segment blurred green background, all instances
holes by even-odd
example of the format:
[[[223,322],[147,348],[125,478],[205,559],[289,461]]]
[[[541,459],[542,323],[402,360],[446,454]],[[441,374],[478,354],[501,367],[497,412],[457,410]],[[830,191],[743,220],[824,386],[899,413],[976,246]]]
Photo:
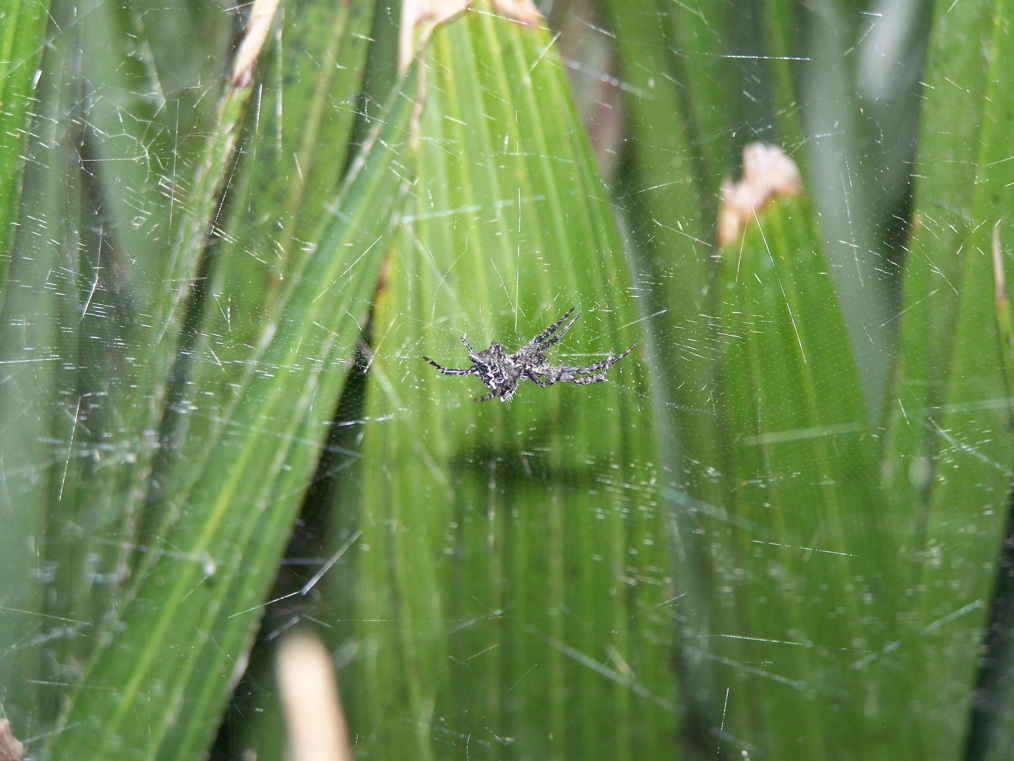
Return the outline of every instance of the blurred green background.
[[[1012,546],[1012,323],[1004,281],[1009,264],[1014,104],[1011,2],[841,2],[481,1],[473,4],[283,1],[249,5],[133,0],[10,0],[0,11],[0,579],[0,710],[32,758],[239,759],[285,757],[286,740],[271,663],[277,642],[292,628],[316,632],[331,651],[357,758],[999,759],[1011,757]],[[553,365],[589,365],[637,344],[600,384],[521,385],[512,402],[471,402],[486,391],[477,378],[442,376],[421,358],[466,368],[462,334],[478,350],[497,340],[514,352],[573,306],[582,316],[548,355]],[[737,209],[739,224],[720,238],[719,225]]]

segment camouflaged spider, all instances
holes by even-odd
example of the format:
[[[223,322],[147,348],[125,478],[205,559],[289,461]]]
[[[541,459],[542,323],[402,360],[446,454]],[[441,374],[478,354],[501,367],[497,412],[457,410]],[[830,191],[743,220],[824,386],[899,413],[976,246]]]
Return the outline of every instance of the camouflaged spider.
[[[477,352],[470,346],[465,337],[461,339],[467,349],[472,365],[465,369],[445,368],[428,357],[422,358],[446,375],[464,375],[473,374],[479,377],[489,390],[488,394],[474,399],[478,403],[497,397],[503,402],[509,401],[514,394],[520,381],[527,378],[543,388],[558,382],[568,382],[578,384],[589,384],[605,380],[607,370],[636,347],[636,343],[614,358],[611,351],[606,359],[584,367],[572,366],[554,366],[549,364],[543,352],[563,337],[581,314],[576,315],[561,330],[560,327],[575,310],[573,306],[564,316],[530,341],[515,354],[508,354],[502,344],[494,341],[485,351]]]

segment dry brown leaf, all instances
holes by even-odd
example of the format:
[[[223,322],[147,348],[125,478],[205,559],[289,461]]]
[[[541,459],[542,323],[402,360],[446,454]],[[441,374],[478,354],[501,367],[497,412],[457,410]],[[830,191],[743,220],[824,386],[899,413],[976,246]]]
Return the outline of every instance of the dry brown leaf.
[[[800,175],[795,163],[778,146],[756,142],[743,147],[743,167],[742,178],[737,184],[727,180],[722,183],[717,229],[717,240],[720,247],[729,246],[739,240],[746,225],[770,203],[778,197],[802,195],[803,190]]]
[[[450,20],[470,7],[474,0],[405,0],[402,6],[399,43],[399,71],[405,71],[416,52],[425,43],[435,27]],[[531,0],[492,0],[493,9],[496,14],[525,25],[537,25],[542,24],[543,18]]]
[[[254,67],[272,24],[273,19],[280,0],[256,0],[252,8],[248,22],[246,32],[236,56],[232,76],[230,80],[230,86],[234,89],[245,87],[252,83]]]
[[[277,659],[277,675],[289,742],[291,757],[296,761],[352,761],[352,754],[334,675],[334,668],[329,653],[319,639],[307,633],[295,633],[286,637],[280,644]]]
[[[0,719],[0,761],[22,761],[24,754],[24,746],[16,738],[13,734],[8,719]]]

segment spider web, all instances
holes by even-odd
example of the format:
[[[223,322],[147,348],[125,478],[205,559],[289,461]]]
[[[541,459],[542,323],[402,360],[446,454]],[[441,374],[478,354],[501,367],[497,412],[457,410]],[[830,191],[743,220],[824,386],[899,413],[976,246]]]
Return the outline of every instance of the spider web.
[[[774,617],[743,628],[708,629],[671,564],[637,564],[663,546],[690,547],[689,533],[747,536],[739,557],[704,552],[696,561],[724,589],[763,568],[755,614],[788,590],[820,596],[801,569],[808,562],[821,582],[844,566],[827,566],[849,553],[834,541],[835,529],[802,505],[784,521],[814,527],[811,535],[780,533],[710,496],[728,477],[729,452],[718,448],[697,460],[692,420],[712,421],[728,388],[725,377],[676,375],[676,369],[729,358],[729,317],[713,298],[673,304],[686,265],[669,251],[646,263],[658,241],[682,238],[693,251],[711,251],[711,243],[689,238],[692,220],[660,215],[637,176],[636,153],[651,148],[648,133],[628,130],[629,98],[644,95],[645,76],[624,71],[614,29],[583,3],[552,3],[544,7],[617,215],[631,269],[623,306],[583,299],[561,283],[540,311],[523,297],[535,285],[501,276],[501,303],[457,303],[456,320],[395,294],[379,292],[341,394],[315,471],[298,485],[304,502],[272,590],[249,662],[236,663],[234,694],[210,757],[220,759],[282,752],[271,660],[274,642],[295,626],[320,627],[335,659],[357,754],[366,759],[413,743],[424,723],[434,747],[459,757],[560,757],[610,738],[629,755],[671,746],[680,727],[684,752],[715,758],[763,756],[764,732],[751,735],[743,683],[771,683],[794,699],[835,689],[788,651],[816,651],[829,662],[847,648],[856,667],[885,659],[898,642],[812,642],[800,621]],[[139,111],[114,99],[114,88],[59,89],[41,97],[70,99],[65,124],[39,122],[31,138],[27,207],[20,218],[26,235],[72,251],[64,268],[35,272],[25,246],[13,261],[4,311],[6,385],[30,362],[70,368],[81,377],[35,421],[16,414],[17,395],[6,393],[8,437],[22,437],[44,455],[25,467],[0,461],[11,516],[36,484],[47,481],[46,499],[57,505],[87,474],[137,458],[164,444],[158,430],[133,441],[92,439],[92,430],[124,432],[103,402],[131,387],[130,289],[152,292],[169,286],[132,269],[131,255],[115,241],[155,246],[180,212],[176,194],[199,160],[192,145],[173,146],[171,166],[161,166],[157,142],[206,131],[199,103],[212,92],[214,61],[138,45],[127,63],[130,81],[155,83],[161,92],[128,93],[151,103],[146,130],[129,123]],[[737,177],[740,147],[755,140],[778,142],[787,110],[805,127],[782,147],[806,166],[831,268],[875,436],[888,435],[879,411],[896,405],[891,378],[898,351],[896,318],[916,135],[917,96],[928,29],[889,3],[855,23],[854,45],[827,44],[832,60],[799,59],[799,102],[774,103],[763,54],[731,39],[725,56],[745,92],[731,95],[738,119],[723,119],[718,96],[698,104],[696,144]],[[434,408],[467,407],[476,396],[505,389],[503,364],[480,365],[474,377],[442,377],[422,360],[424,350],[445,368],[469,368],[459,340],[464,333],[477,349],[495,341],[516,352],[574,303],[584,316],[558,330],[567,337],[520,367],[556,385],[525,381],[505,395],[510,404],[466,423],[466,447],[442,468],[432,461],[404,462],[380,449],[364,478],[369,431],[398,425],[439,438],[446,432],[420,426]],[[29,615],[29,633],[6,644],[6,654],[49,664],[29,678],[53,680],[36,707],[18,704],[16,690],[0,691],[0,703],[31,751],[43,747],[97,621],[51,614],[41,600]],[[365,574],[362,552],[371,541],[362,516],[341,508],[412,468],[436,473],[453,507],[413,528],[402,513],[376,518],[388,537],[390,558],[424,544],[444,561],[372,567],[372,588],[344,583]],[[825,449],[800,446],[796,471],[769,472],[736,488],[758,506],[802,479],[813,489],[848,456],[843,441],[865,430],[853,420],[810,429],[743,431],[745,445],[831,441]],[[99,587],[109,567],[55,551],[88,534],[117,558],[150,550],[99,525],[60,525],[34,535],[48,561],[39,568],[46,596],[60,603],[74,594],[65,567],[88,569]],[[608,421],[622,414],[624,420],[657,424],[657,451],[633,462],[609,461],[622,447],[583,433],[574,418]],[[45,172],[56,133],[78,147],[87,219],[60,223],[62,191]],[[999,431],[957,427],[937,429],[948,464],[971,459],[1004,476],[1009,466],[987,454]],[[147,28],[168,17],[174,40],[200,29],[220,42],[232,32],[230,11],[149,10],[134,15]],[[859,87],[870,114],[841,128],[833,90],[820,94],[842,61],[859,71]],[[397,238],[421,257],[423,214],[463,219],[477,212],[472,205],[428,209],[425,191],[415,188]],[[11,361],[10,348],[32,333],[32,312],[83,324],[87,340],[71,345],[54,334]],[[476,202],[505,216],[516,211],[516,257],[529,256],[521,209],[544,199],[506,194]],[[390,697],[363,674],[387,674],[395,693],[411,691],[414,668],[455,695]],[[885,311],[864,315],[857,281],[879,269]],[[715,62],[674,44],[658,53],[688,75]],[[757,641],[756,663],[728,659],[704,639]],[[277,419],[255,434],[314,447],[317,437]],[[56,3],[54,19],[73,27],[109,4]],[[378,405],[375,399],[404,380],[424,392],[425,403]],[[989,606],[978,598],[924,623],[930,633]],[[278,251],[289,248],[291,230],[277,220],[256,219]],[[775,330],[760,307],[736,318],[744,334]],[[807,559],[800,566],[748,563],[776,547]],[[193,398],[186,414],[209,422],[223,413],[217,401]],[[426,663],[420,640],[446,638],[447,664]],[[217,294],[212,306],[226,322],[245,294]],[[547,492],[573,510],[546,510],[544,525],[529,516]],[[398,324],[416,325],[429,343],[388,341]],[[361,598],[372,596],[402,612],[368,619]],[[554,597],[554,586],[606,590],[602,598]],[[282,374],[321,359],[309,349],[289,365],[256,370]],[[257,130],[284,118],[280,101],[274,114],[255,102]],[[712,678],[694,714],[685,685]],[[430,292],[446,287],[419,274],[402,279]],[[545,715],[537,738],[522,721],[525,711]],[[418,602],[391,601],[392,591],[422,588]],[[106,226],[112,216],[134,223],[116,239]],[[841,142],[847,127],[872,137],[851,146]],[[365,97],[349,115],[374,114],[377,105]],[[615,342],[619,333],[640,336],[634,352]],[[901,40],[915,40],[909,56],[889,58]],[[269,260],[274,254],[250,242],[244,255]],[[788,407],[798,392],[784,387],[772,397]],[[587,452],[587,470],[557,452]],[[392,664],[364,673],[360,664],[388,657]],[[669,521],[673,504],[693,517],[689,522]],[[539,557],[540,541],[561,549],[558,557]],[[199,328],[193,344],[215,345],[206,328]],[[494,688],[484,679],[498,669],[509,675]],[[829,624],[844,614],[823,598]],[[480,561],[487,562],[488,580],[471,578]],[[948,683],[947,694],[965,695],[967,683]],[[121,182],[139,190],[125,196],[109,190]],[[814,35],[819,24],[802,24],[794,33]],[[557,404],[557,418],[530,413]],[[856,185],[873,188],[856,207]],[[870,631],[890,630],[889,621],[873,620]],[[886,252],[861,262],[856,250]],[[599,187],[566,190],[592,198]],[[394,705],[389,727],[374,725]],[[921,479],[917,461],[905,478]],[[756,707],[758,727],[771,719]],[[671,184],[683,178],[669,166]]]

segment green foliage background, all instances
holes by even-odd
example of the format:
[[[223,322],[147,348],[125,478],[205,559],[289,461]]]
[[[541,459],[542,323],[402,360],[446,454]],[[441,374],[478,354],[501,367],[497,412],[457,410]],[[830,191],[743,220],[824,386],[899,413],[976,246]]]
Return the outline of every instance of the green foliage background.
[[[0,320],[0,709],[36,758],[165,758],[282,756],[285,742],[269,667],[276,636],[300,621],[330,642],[358,758],[1004,758],[1011,748],[1009,573],[1012,329],[1002,277],[1009,264],[1011,3],[974,0],[931,8],[820,3],[559,3],[545,9],[480,2],[447,20],[403,27],[414,5],[306,0],[279,5],[252,78],[232,75],[248,8],[184,3],[12,0],[0,13]],[[553,360],[583,365],[637,343],[602,385],[522,387],[512,404],[472,404],[479,381],[441,377],[419,357],[461,366],[460,338],[519,346],[574,305],[583,313]],[[804,194],[760,208],[734,245],[714,244],[722,181],[738,176],[742,146],[758,140],[781,145],[802,170]]]

